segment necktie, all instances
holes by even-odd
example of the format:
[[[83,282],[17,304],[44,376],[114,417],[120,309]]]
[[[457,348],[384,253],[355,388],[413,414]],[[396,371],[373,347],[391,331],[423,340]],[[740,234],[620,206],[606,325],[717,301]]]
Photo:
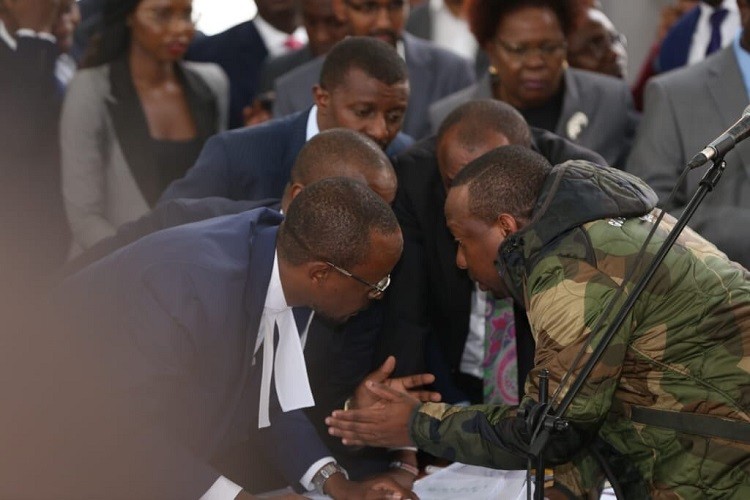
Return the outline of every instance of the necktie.
[[[297,39],[294,35],[289,35],[285,41],[284,46],[287,50],[292,51],[302,48],[304,44]]]
[[[314,401],[306,370],[304,355],[293,313],[291,307],[279,311],[265,309],[261,321],[261,325],[263,336],[263,366],[261,382],[259,408],[259,428],[270,427],[269,408],[271,381],[273,375],[277,397],[283,412],[314,406]],[[277,332],[279,337],[278,346],[274,349],[274,337]]]
[[[485,356],[482,364],[483,370],[483,395],[485,404],[496,404],[517,405],[519,401],[518,394],[518,378],[514,313],[512,299],[496,299],[488,292],[485,319]]]
[[[724,8],[717,8],[710,16],[709,20],[711,27],[711,33],[710,40],[707,46],[705,54],[707,56],[721,48],[722,46],[721,25],[728,13],[728,10]]]

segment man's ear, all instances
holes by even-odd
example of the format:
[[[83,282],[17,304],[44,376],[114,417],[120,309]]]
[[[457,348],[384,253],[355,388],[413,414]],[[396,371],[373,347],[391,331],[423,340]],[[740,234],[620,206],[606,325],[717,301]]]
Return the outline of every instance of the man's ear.
[[[290,184],[289,191],[289,196],[290,200],[294,200],[294,199],[305,187],[304,185],[298,182],[297,182]]]
[[[318,83],[312,88],[313,99],[319,110],[320,111],[327,112],[327,110],[330,105],[330,93],[326,90],[322,88]]]
[[[514,233],[518,231],[519,227],[518,222],[515,217],[510,214],[506,213],[501,213],[496,220],[496,224],[505,232],[506,236]]]
[[[325,283],[328,277],[331,270],[330,266],[324,262],[320,261],[314,261],[307,263],[307,275],[311,283],[315,286],[320,286]]]

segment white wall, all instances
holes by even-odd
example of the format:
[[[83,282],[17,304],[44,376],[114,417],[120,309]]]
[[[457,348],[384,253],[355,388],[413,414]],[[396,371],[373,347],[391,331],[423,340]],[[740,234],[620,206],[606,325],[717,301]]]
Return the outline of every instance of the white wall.
[[[230,27],[250,19],[256,14],[256,7],[254,1],[250,0],[193,0],[193,11],[200,16],[198,20],[197,28],[206,34],[211,35],[225,30]]]

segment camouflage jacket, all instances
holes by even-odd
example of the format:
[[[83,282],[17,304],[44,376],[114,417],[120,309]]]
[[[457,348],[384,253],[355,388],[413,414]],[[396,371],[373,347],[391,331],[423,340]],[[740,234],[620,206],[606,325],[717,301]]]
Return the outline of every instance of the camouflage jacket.
[[[562,464],[556,471],[556,480],[580,496],[601,478],[594,452],[601,455],[624,487],[626,498],[662,497],[679,498],[750,498],[750,440],[733,439],[732,429],[750,429],[750,274],[692,231],[685,230],[658,270],[565,415],[573,430],[544,452],[550,460]],[[524,302],[536,342],[535,367],[526,382],[526,395],[520,406],[529,407],[538,399],[537,377],[542,368],[550,370],[550,394],[554,394],[577,354],[588,340],[595,346],[613,315],[604,311],[634,265],[635,259],[658,214],[653,193],[641,180],[614,169],[600,169],[579,160],[554,167],[539,198],[531,223],[502,243],[496,266],[517,300]],[[497,406],[454,407],[426,402],[413,414],[410,430],[414,443],[428,452],[462,462],[500,468],[515,468],[528,453],[529,433],[516,408]],[[653,256],[675,219],[666,216],[648,247],[647,256]],[[674,416],[691,418],[693,426],[687,431],[673,427]],[[730,424],[729,436],[718,437],[711,429],[715,423]],[[639,422],[638,412],[654,412],[659,425]],[[707,418],[706,434],[696,434],[695,418]],[[618,306],[633,288],[633,279],[627,281]],[[577,366],[581,367],[592,351],[589,346]],[[565,395],[569,382],[559,392]]]

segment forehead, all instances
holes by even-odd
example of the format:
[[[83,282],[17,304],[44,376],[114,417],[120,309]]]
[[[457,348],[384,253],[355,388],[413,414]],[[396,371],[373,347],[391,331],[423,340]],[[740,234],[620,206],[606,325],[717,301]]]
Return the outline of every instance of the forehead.
[[[390,234],[384,234],[375,230],[370,231],[369,245],[367,257],[360,263],[353,267],[354,272],[371,281],[377,281],[389,274],[401,256],[403,245],[403,239],[400,229]]]
[[[468,185],[462,185],[457,187],[452,187],[448,192],[445,205],[445,213],[447,224],[452,232],[460,231],[466,220],[470,216],[468,202]]]
[[[507,13],[501,20],[498,25],[498,34],[504,38],[522,41],[527,39],[550,38],[562,36],[562,28],[556,15],[552,10],[542,7],[524,7]]]
[[[369,75],[361,69],[356,67],[353,67],[347,70],[341,83],[331,90],[331,94],[336,97],[344,97],[355,100],[370,100],[380,98],[384,99],[391,98],[407,100],[408,99],[409,89],[408,81],[404,80],[396,83],[392,85],[388,85]]]
[[[310,17],[324,17],[331,16],[334,14],[331,0],[303,0],[302,7],[303,15]]]
[[[478,141],[474,141],[472,146],[467,147],[458,137],[463,131],[459,124],[446,133],[439,145],[439,152],[441,168],[445,168],[449,166],[441,164],[445,162],[463,162],[464,165],[478,158],[493,149],[510,144],[508,138],[503,134],[494,130],[488,130],[483,133]]]

